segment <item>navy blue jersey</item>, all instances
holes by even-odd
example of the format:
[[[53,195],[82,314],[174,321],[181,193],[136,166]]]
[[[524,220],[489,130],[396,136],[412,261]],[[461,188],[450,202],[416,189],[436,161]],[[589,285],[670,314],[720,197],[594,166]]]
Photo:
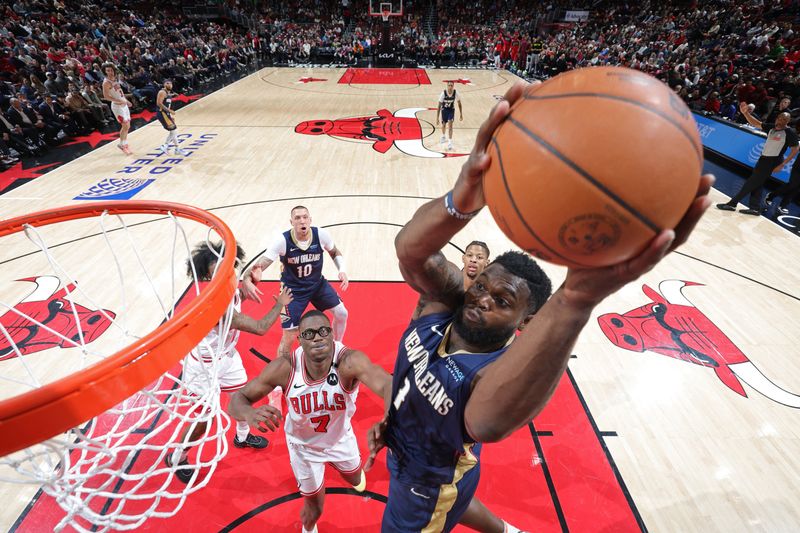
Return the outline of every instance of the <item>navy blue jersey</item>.
[[[453,91],[452,95],[448,94],[447,90],[444,90],[442,97],[442,109],[454,109],[454,106],[457,94],[456,90]]]
[[[282,264],[281,282],[294,292],[301,293],[314,290],[323,278],[322,274],[323,258],[323,248],[320,242],[317,227],[311,227],[312,235],[311,241],[307,248],[301,248],[294,239],[290,230],[283,233],[286,244],[286,253],[279,258]]]
[[[386,439],[393,456],[389,464],[393,477],[404,483],[439,485],[453,483],[457,467],[461,468],[469,459],[475,465],[480,452],[480,444],[475,444],[465,430],[464,413],[474,377],[483,367],[496,360],[507,348],[489,353],[458,353],[447,355],[443,349],[444,335],[454,316],[448,312],[425,316],[410,323],[401,340],[393,375],[393,388]]]

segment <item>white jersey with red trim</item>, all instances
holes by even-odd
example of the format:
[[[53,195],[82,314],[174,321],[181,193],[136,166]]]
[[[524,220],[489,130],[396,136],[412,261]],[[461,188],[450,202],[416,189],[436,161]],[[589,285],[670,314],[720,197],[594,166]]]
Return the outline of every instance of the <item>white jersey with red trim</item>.
[[[230,323],[224,323],[231,320],[227,312],[199,344],[192,350],[191,355],[197,359],[207,363],[211,362],[216,357],[233,357],[236,353],[236,347],[240,334],[239,330],[233,329]],[[241,298],[239,289],[236,289],[234,297],[233,307],[236,313],[241,313]],[[227,326],[228,331],[224,338],[221,338],[221,334]]]
[[[358,393],[358,383],[350,390],[345,389],[338,374],[337,365],[343,351],[347,349],[343,344],[334,341],[334,353],[330,370],[324,378],[313,382],[306,373],[302,347],[297,348],[292,355],[293,361],[290,377],[284,392],[287,400],[288,409],[284,426],[287,444],[310,460],[323,461],[343,461],[359,457],[357,442],[351,424],[351,420],[356,408],[355,404]]]

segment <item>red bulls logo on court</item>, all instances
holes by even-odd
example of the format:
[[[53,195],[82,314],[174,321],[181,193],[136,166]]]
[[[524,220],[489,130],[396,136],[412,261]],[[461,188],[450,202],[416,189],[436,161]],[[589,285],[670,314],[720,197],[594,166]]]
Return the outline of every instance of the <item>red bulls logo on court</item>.
[[[773,401],[795,408],[800,408],[800,397],[781,388],[768,379],[727,336],[684,296],[682,291],[684,287],[702,285],[697,283],[678,280],[664,280],[659,285],[659,293],[644,284],[643,291],[653,302],[622,314],[611,313],[600,316],[598,320],[601,330],[612,343],[621,348],[636,352],[652,352],[713,369],[719,379],[728,387],[739,395],[747,397],[742,381]]]
[[[426,158],[438,158],[464,156],[468,154],[444,153],[432,151],[426,148],[422,142],[423,136],[422,126],[416,116],[418,112],[428,110],[428,108],[405,108],[397,111],[393,114],[386,109],[378,110],[375,116],[357,117],[332,120],[315,120],[302,122],[295,127],[295,132],[307,135],[324,135],[349,140],[358,140],[372,143],[372,148],[379,153],[385,153],[393,146],[407,155]]]
[[[0,333],[0,361],[17,356],[14,344],[23,356],[55,347],[70,348],[81,344],[81,337],[85,344],[92,342],[107,330],[115,316],[113,312],[106,310],[94,311],[71,301],[75,285],[71,284],[57,291],[60,284],[59,278],[52,276],[41,276],[16,280],[36,283],[36,287],[33,292],[12,308],[0,316],[0,323],[12,340]]]

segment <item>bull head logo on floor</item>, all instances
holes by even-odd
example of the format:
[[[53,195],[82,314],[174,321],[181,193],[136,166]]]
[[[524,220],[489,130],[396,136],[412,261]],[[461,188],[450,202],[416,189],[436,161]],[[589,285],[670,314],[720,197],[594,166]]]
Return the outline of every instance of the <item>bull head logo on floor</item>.
[[[713,369],[719,379],[729,388],[741,396],[747,397],[742,382],[774,401],[790,407],[800,408],[800,397],[781,388],[768,379],[727,336],[684,296],[682,291],[684,287],[701,285],[697,283],[677,280],[664,280],[659,285],[660,294],[645,284],[642,291],[652,300],[647,304],[622,314],[611,313],[600,316],[598,320],[601,330],[614,345],[635,352],[652,352]]]
[[[423,137],[422,127],[416,114],[429,108],[406,108],[397,110],[394,114],[385,109],[379,110],[372,116],[345,118],[333,120],[323,119],[302,122],[295,127],[295,133],[314,136],[324,135],[345,140],[358,140],[372,143],[373,149],[380,153],[385,153],[393,146],[405,154],[417,157],[428,158],[439,158],[464,156],[469,154],[455,153],[445,153],[432,151],[425,147],[422,141]]]
[[[58,291],[60,280],[54,276],[41,276],[18,280],[36,283],[36,287],[27,297],[0,316],[0,361],[16,356],[15,345],[21,355],[27,355],[55,347],[68,348],[80,345],[82,337],[84,345],[92,342],[106,331],[115,317],[115,313],[104,309],[93,311],[72,301],[75,284],[70,284]]]

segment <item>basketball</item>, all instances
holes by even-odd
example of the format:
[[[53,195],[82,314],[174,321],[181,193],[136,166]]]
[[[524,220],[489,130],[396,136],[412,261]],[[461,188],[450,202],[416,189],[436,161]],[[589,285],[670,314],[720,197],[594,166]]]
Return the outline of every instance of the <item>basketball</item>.
[[[570,71],[541,84],[528,87],[489,143],[491,163],[482,180],[486,202],[498,226],[515,244],[540,259],[565,266],[589,268],[607,266],[636,256],[661,230],[676,227],[696,195],[703,162],[703,150],[696,125],[689,108],[666,84],[642,72],[618,67],[597,67]]]

